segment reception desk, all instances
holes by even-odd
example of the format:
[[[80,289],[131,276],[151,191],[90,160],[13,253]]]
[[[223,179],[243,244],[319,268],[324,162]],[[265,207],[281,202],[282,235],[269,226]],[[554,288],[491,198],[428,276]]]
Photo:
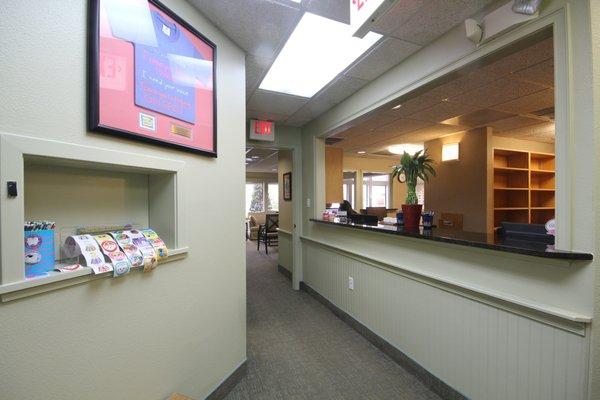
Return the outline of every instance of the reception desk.
[[[549,245],[538,241],[504,237],[499,235],[464,231],[444,228],[438,228],[409,230],[401,226],[380,224],[376,225],[367,225],[339,222],[339,217],[332,220],[311,219],[312,222],[337,226],[342,228],[362,230],[434,241],[454,244],[462,246],[474,247],[546,258],[569,260],[593,260],[593,255],[589,253],[556,250],[553,245]]]

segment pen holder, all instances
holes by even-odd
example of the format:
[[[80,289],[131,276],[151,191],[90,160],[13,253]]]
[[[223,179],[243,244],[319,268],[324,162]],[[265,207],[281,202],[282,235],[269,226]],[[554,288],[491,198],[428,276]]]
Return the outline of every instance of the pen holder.
[[[39,230],[35,231],[24,231],[25,275],[28,278],[39,276],[43,276],[54,269],[55,263],[54,236],[54,230]]]

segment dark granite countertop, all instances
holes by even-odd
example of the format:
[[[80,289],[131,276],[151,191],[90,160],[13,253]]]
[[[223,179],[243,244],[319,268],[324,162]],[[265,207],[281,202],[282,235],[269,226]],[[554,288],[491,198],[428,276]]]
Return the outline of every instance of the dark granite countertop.
[[[583,253],[567,251],[555,250],[552,245],[548,245],[544,243],[528,240],[507,238],[492,234],[459,231],[445,228],[440,228],[409,230],[401,226],[380,224],[376,226],[365,225],[361,225],[350,223],[341,223],[337,218],[332,221],[328,221],[317,219],[309,219],[313,222],[347,228],[378,232],[389,234],[460,245],[539,257],[556,259],[571,260],[593,260],[593,255],[589,253]]]

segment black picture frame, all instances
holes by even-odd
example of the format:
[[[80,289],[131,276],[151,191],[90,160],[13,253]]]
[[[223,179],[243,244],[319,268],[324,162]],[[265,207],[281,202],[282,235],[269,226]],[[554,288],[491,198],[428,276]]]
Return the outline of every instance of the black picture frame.
[[[292,199],[292,173],[290,172],[286,172],[288,173],[283,174],[283,199],[286,201],[291,201]]]
[[[88,127],[90,131],[103,133],[131,139],[146,143],[150,143],[181,150],[213,158],[217,158],[217,78],[217,45],[158,0],[145,0],[150,3],[166,14],[177,23],[211,47],[213,52],[212,69],[212,83],[213,93],[212,97],[213,107],[213,144],[212,149],[200,149],[159,139],[144,136],[125,130],[100,124],[100,104],[99,100],[100,88],[100,73],[99,69],[100,53],[100,0],[89,0],[88,7],[88,44],[87,55],[88,63],[87,67],[88,73],[87,91],[88,95]]]

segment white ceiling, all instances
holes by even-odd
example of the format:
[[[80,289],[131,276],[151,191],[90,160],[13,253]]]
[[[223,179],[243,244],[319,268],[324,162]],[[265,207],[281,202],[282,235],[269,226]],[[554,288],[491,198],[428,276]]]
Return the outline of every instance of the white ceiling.
[[[246,149],[246,171],[254,173],[277,173],[278,165],[278,151],[273,149],[266,149],[250,147]]]
[[[385,36],[360,58],[311,99],[257,89],[263,78],[305,11],[347,23],[349,22],[349,0],[302,0],[301,5],[287,0],[189,0],[196,8],[214,23],[235,42],[247,52],[246,69],[247,117],[271,120],[292,126],[301,126],[328,110],[404,59],[441,35],[498,0],[401,0],[385,15],[377,21],[373,30]]]
[[[498,54],[476,66],[471,66],[455,73],[449,78],[442,78],[443,83],[435,84],[415,94],[410,94],[382,108],[370,118],[330,137],[327,141],[349,153],[364,151],[370,154],[388,154],[387,147],[394,144],[419,143],[446,135],[484,126],[492,127],[494,135],[554,143],[554,79],[553,46],[551,32],[547,31],[510,47],[515,51],[509,54]],[[392,108],[401,103],[399,110]]]

